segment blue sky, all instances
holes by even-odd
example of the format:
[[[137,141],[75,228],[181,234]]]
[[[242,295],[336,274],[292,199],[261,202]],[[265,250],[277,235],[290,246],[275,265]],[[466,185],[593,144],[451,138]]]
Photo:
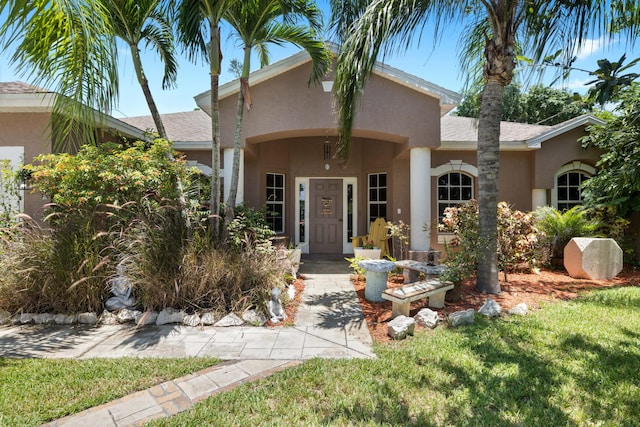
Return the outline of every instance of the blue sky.
[[[420,45],[415,43],[407,51],[386,57],[383,62],[451,90],[460,91],[465,80],[461,73],[457,54],[459,31],[449,30],[447,35],[434,48],[430,29],[425,29]],[[204,64],[192,64],[184,57],[180,56],[177,88],[163,92],[161,88],[162,63],[150,52],[144,54],[143,62],[156,102],[161,113],[168,113],[193,110],[196,106],[193,96],[209,89],[208,65]],[[136,80],[128,50],[124,47],[120,52],[120,97],[117,109],[112,112],[115,117],[136,116],[149,114],[142,92]],[[601,40],[589,40],[582,51],[578,53],[577,67],[593,71],[597,66],[596,61],[603,58],[617,61],[626,50],[628,60],[640,57],[640,46],[636,45],[634,49],[628,48],[621,42]],[[235,40],[223,35],[222,46],[224,57],[221,84],[234,78],[227,70],[229,62],[232,58],[242,59],[242,52]],[[7,52],[0,53],[0,81],[23,80],[9,64]],[[590,79],[586,73],[574,72],[568,81],[563,83],[567,89],[584,93],[586,89],[584,83]],[[294,46],[280,47],[274,46],[270,49],[272,63],[296,53],[298,49]],[[328,0],[320,0],[319,3],[328,17]],[[252,60],[253,69],[257,68],[258,60]],[[636,67],[635,71],[640,73],[640,67]]]

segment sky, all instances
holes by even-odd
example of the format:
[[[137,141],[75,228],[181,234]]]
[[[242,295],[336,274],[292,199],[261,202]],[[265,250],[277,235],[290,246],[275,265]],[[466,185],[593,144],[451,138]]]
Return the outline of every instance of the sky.
[[[449,29],[434,48],[431,30],[427,28],[423,33],[421,44],[413,43],[408,50],[385,57],[384,63],[451,90],[461,91],[465,81],[460,69],[458,53],[459,30]],[[177,86],[171,90],[162,90],[161,86],[163,65],[157,56],[150,52],[143,52],[143,62],[153,95],[162,114],[189,111],[197,107],[194,100],[195,96],[209,89],[208,65],[201,63],[191,64],[184,55],[180,55]],[[111,113],[115,118],[149,115],[148,108],[136,79],[128,49],[123,46],[119,49],[120,79],[120,95],[118,105]],[[593,71],[597,66],[597,60],[605,58],[616,62],[625,51],[629,61],[640,56],[640,42],[632,49],[617,41],[601,40],[588,40],[583,49],[577,53],[578,58],[575,67]],[[228,32],[223,28],[222,48],[224,57],[220,82],[225,83],[235,78],[227,69],[231,59],[242,59],[242,51],[236,40],[228,37]],[[10,52],[0,52],[0,81],[24,80],[9,63]],[[583,84],[591,79],[588,74],[583,72],[572,72],[571,77],[560,85],[571,91],[585,93],[587,89]],[[271,64],[294,54],[300,50],[296,46],[289,45],[285,47],[270,46]],[[317,2],[324,11],[327,21],[329,12],[329,0],[321,0]],[[552,78],[548,72],[542,83],[550,84]],[[252,58],[252,70],[257,69],[258,61]],[[640,65],[632,70],[640,73]]]

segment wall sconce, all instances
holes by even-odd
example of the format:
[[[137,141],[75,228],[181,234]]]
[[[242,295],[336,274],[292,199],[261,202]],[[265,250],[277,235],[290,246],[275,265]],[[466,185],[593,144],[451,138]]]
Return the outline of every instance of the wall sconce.
[[[325,161],[330,159],[331,157],[331,148],[330,143],[327,136],[326,138],[325,136],[324,148],[323,146],[324,154],[324,159]]]
[[[334,81],[322,81],[321,84],[322,82],[323,91],[327,93],[332,91],[332,89]]]

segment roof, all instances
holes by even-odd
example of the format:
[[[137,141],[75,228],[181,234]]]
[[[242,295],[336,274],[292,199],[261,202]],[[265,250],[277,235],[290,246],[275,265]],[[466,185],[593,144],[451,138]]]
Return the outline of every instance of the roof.
[[[48,90],[36,87],[23,82],[16,81],[14,82],[0,82],[0,113],[52,113],[57,94]],[[94,110],[96,117],[101,127],[114,129],[126,135],[137,138],[141,138],[145,135],[141,130],[109,115]]]
[[[169,139],[176,143],[176,148],[189,148],[193,149],[200,148],[210,148],[212,135],[211,128],[211,117],[201,110],[194,110],[192,111],[166,114],[160,114]],[[152,115],[123,118],[119,120],[142,130],[156,130]]]
[[[373,69],[373,73],[402,85],[436,98],[440,100],[441,108],[441,114],[445,114],[461,102],[462,96],[456,92],[449,90],[420,78],[380,62],[376,62]],[[310,55],[304,50],[291,56],[259,69],[250,74],[250,80],[252,85],[268,80],[311,61]],[[239,92],[239,86],[237,79],[224,84],[219,87],[219,99],[223,99]],[[197,104],[204,109],[210,99],[208,90],[193,97]],[[337,53],[337,46],[330,43],[329,47]]]
[[[28,84],[23,82],[17,81],[12,82],[0,82],[0,94],[18,94],[41,93],[51,93],[48,90],[34,86]]]
[[[539,125],[501,121],[500,130],[500,143],[502,149],[521,150],[528,150],[541,148],[541,143],[573,129],[590,124],[602,124],[603,122],[596,117],[586,114],[553,126]],[[477,124],[479,120],[472,118],[447,115],[441,118],[441,149],[456,150],[475,150],[477,146],[478,134]]]

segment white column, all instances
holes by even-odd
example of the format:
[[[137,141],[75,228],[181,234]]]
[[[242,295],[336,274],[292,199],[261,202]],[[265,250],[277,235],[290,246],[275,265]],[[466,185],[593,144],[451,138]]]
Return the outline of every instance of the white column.
[[[410,152],[410,199],[411,229],[410,244],[411,250],[428,250],[430,246],[430,233],[423,231],[424,225],[431,226],[431,153],[429,148],[420,147],[418,148],[412,148]]]
[[[224,168],[222,174],[224,181],[224,187],[223,192],[225,202],[228,198],[230,190],[231,178],[233,167],[233,148],[225,148],[223,154]],[[236,200],[236,204],[241,204],[244,200],[244,150],[240,149],[240,162],[238,186]]]
[[[548,206],[547,195],[547,190],[545,189],[533,189],[532,192],[532,210],[535,210],[540,207]]]

